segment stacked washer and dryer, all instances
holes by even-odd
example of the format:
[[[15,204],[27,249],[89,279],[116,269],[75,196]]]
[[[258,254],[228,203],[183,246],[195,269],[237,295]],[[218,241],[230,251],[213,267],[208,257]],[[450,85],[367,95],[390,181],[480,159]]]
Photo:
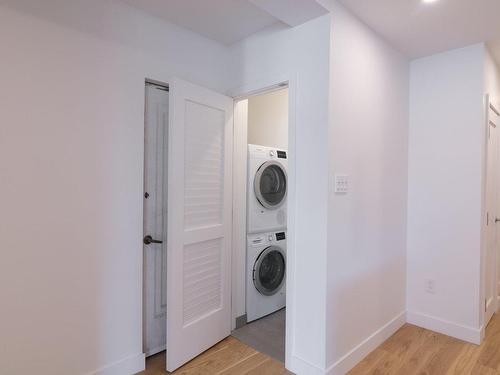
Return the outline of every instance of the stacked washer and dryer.
[[[286,241],[287,207],[286,203],[287,193],[287,151],[273,148],[255,145],[248,145],[247,234],[247,263],[246,299],[247,323],[284,308],[286,304],[285,282],[286,270]]]

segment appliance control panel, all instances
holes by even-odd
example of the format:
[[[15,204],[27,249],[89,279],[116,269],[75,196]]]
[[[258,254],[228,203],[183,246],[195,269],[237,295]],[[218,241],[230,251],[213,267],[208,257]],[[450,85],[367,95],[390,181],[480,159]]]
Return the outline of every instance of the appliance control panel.
[[[286,237],[285,232],[280,232],[275,234],[276,238],[276,241],[281,241],[286,239]]]

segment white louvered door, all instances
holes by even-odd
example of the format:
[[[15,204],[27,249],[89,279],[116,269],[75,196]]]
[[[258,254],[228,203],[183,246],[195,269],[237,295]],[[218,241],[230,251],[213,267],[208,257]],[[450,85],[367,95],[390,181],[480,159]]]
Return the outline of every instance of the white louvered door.
[[[232,179],[232,149],[233,99],[203,88],[174,78],[170,86],[170,123],[169,146],[168,207],[167,312],[167,371],[173,371],[226,337],[230,334],[230,266]]]

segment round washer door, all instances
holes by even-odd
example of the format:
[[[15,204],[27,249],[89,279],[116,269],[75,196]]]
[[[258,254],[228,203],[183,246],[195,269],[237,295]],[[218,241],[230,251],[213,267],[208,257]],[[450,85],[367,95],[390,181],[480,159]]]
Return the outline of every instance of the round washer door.
[[[256,173],[254,183],[254,188],[256,196],[261,205],[269,209],[275,209],[283,204],[287,194],[287,176],[284,167],[279,162],[273,161],[268,161],[260,166]]]
[[[276,246],[270,246],[261,252],[254,265],[253,274],[254,284],[257,290],[262,294],[266,296],[271,296],[277,293],[285,280],[286,262],[285,254],[282,249]]]

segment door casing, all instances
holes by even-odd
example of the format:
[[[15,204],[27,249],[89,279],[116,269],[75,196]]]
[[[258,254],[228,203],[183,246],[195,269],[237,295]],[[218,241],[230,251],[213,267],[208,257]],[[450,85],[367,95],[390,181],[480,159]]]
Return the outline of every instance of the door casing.
[[[234,137],[233,150],[237,147],[238,130],[236,128],[236,122],[238,121],[237,102],[248,97],[288,86],[289,101],[288,106],[288,141],[289,145],[288,150],[291,157],[289,157],[288,186],[287,198],[289,202],[295,202],[296,192],[295,156],[296,142],[296,115],[299,74],[294,72],[272,79],[267,79],[237,88],[228,95],[234,97],[234,124],[233,133]],[[296,247],[295,240],[296,229],[295,225],[296,211],[294,204],[289,204],[287,215],[287,273],[286,277],[287,293],[285,367],[292,368],[292,353],[294,352],[295,332],[294,328],[296,323],[295,314],[295,251]],[[236,234],[241,225],[235,215],[242,207],[236,194],[240,194],[240,189],[235,193],[233,184],[233,210],[232,229],[233,246],[237,245],[238,238]],[[163,81],[149,78],[145,79],[146,82],[168,87],[172,77],[167,77]],[[233,178],[235,174],[234,165],[241,164],[242,156],[233,152]],[[235,302],[233,297],[232,302],[232,313],[231,320],[234,321]],[[245,182],[244,212],[246,221],[246,184]],[[231,267],[231,288],[234,284],[234,276],[233,267]],[[246,176],[246,143],[243,156]],[[246,247],[246,239],[243,244],[238,245]],[[246,114],[239,113],[240,117]],[[246,231],[246,225],[242,229]],[[244,141],[246,142],[246,135]]]
[[[287,252],[286,261],[287,265],[286,280],[286,312],[285,365],[287,369],[291,369],[293,365],[292,360],[293,347],[295,340],[294,330],[295,324],[295,248],[295,225],[296,209],[294,204],[296,195],[296,175],[295,171],[296,159],[296,105],[298,73],[292,73],[274,79],[259,81],[249,85],[243,86],[233,91],[230,96],[234,97],[234,115],[235,121],[234,126],[233,161],[233,252],[246,253],[246,223],[247,185],[246,181],[247,167],[247,108],[239,104],[249,97],[270,92],[288,87],[288,150],[289,156],[288,160],[287,193]],[[238,316],[238,310],[235,296],[232,290],[232,312],[231,317],[233,330]],[[237,282],[235,269],[238,269],[237,260],[233,256],[232,267],[232,288]],[[241,183],[241,177],[245,175],[245,182]]]

